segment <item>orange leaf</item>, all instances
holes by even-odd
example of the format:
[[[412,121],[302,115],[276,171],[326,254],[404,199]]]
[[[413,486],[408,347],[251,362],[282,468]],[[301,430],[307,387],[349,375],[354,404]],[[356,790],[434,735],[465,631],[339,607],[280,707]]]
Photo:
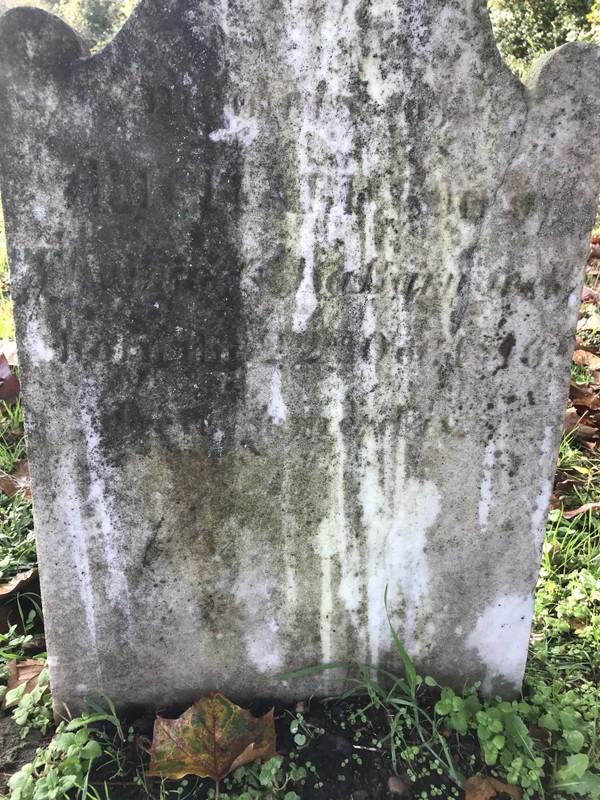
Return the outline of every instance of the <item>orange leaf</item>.
[[[495,778],[491,777],[473,776],[467,780],[464,787],[465,791],[465,800],[491,800],[501,793],[507,793],[516,800],[521,800],[522,794],[521,789],[517,786],[506,784]]]
[[[274,719],[273,710],[257,719],[218,692],[208,697],[202,698],[177,719],[173,720],[156,717],[148,775],[179,779],[189,774],[212,778],[217,782],[235,768],[259,758],[267,759],[276,755]]]

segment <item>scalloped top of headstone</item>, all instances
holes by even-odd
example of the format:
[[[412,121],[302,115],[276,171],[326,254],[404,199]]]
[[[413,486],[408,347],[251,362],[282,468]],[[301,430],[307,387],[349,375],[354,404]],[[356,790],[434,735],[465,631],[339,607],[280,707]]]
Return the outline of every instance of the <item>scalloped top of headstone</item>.
[[[83,39],[69,25],[59,18],[41,9],[33,7],[17,7],[5,12],[0,21],[0,64],[3,69],[28,68],[36,71],[42,76],[46,74],[57,77],[63,76],[77,61],[90,55],[89,48]]]

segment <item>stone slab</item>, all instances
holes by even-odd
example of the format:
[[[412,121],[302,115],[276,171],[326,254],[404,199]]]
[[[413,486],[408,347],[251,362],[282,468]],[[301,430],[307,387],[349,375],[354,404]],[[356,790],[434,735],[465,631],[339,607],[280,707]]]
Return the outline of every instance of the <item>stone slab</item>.
[[[22,373],[52,685],[58,708],[79,709],[86,694],[101,689],[118,705],[185,703],[215,688],[239,698],[331,692],[333,684],[324,674],[282,685],[275,674],[349,656],[398,670],[382,598],[387,585],[391,619],[419,668],[455,685],[480,679],[486,691],[516,692],[522,679],[545,519],[562,422],[579,294],[599,180],[600,49],[569,43],[543,59],[525,87],[501,64],[483,1],[239,0],[143,0],[116,39],[94,57],[68,25],[36,8],[13,8],[0,21],[0,172]]]

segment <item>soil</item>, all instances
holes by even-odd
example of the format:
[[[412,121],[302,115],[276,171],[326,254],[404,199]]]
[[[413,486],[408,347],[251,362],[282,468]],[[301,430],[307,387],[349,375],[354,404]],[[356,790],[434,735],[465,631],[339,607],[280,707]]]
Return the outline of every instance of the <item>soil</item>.
[[[288,706],[276,706],[277,752],[284,757],[283,769],[292,761],[308,770],[305,782],[290,781],[278,797],[283,797],[287,791],[295,791],[302,800],[415,800],[419,798],[464,799],[464,792],[456,787],[447,776],[432,769],[430,759],[424,756],[415,766],[415,771],[424,773],[413,782],[400,767],[397,776],[393,769],[389,741],[377,746],[389,731],[389,722],[382,711],[363,714],[357,700],[304,703]],[[159,798],[161,780],[154,778],[146,778],[146,792],[132,783],[141,760],[147,765],[154,718],[147,714],[124,723],[135,733],[127,746],[125,775],[116,780],[110,780],[111,764],[99,767],[91,781],[104,797],[104,780],[108,785],[110,800],[143,800],[149,796]],[[204,800],[214,785],[213,780],[190,778],[180,800]],[[307,739],[306,744],[299,749],[289,726],[299,712],[304,720],[301,730]],[[221,781],[220,794],[237,795],[245,788],[230,776]],[[250,707],[257,717],[269,709],[261,702]],[[172,790],[174,798],[178,782],[166,781],[163,790]],[[179,710],[163,716],[179,716]],[[265,789],[264,798],[273,796]]]
[[[389,723],[381,713],[369,711],[364,715],[358,701],[303,702],[292,706],[276,706],[277,752],[284,757],[283,769],[293,760],[297,766],[306,768],[307,774],[304,781],[290,781],[279,797],[290,791],[296,792],[302,800],[414,800],[421,797],[463,800],[464,794],[446,776],[430,769],[430,760],[424,757],[421,764],[425,773],[414,782],[399,768],[399,776],[394,773],[389,742],[378,745],[389,730]],[[149,797],[163,800],[169,795],[180,800],[206,800],[208,791],[214,788],[214,781],[189,776],[184,793],[176,794],[180,782],[166,781],[161,789],[161,779],[146,777],[144,789],[133,780],[141,774],[140,765],[147,767],[154,717],[149,715],[133,715],[124,721],[124,729],[130,731],[129,741],[123,745],[124,768],[122,774],[115,778],[115,760],[111,756],[103,763],[99,760],[89,782],[107,800],[145,800]],[[48,743],[51,736],[44,737],[35,729],[23,740],[20,735],[21,729],[9,716],[0,717],[0,794],[6,792],[7,779],[23,765],[33,760],[38,748]],[[299,749],[289,728],[297,713],[302,713],[303,723],[300,730],[308,741]],[[245,787],[230,776],[221,781],[220,794],[237,795]],[[262,715],[268,709],[263,702],[253,704],[252,713]],[[177,717],[182,710],[178,709],[164,716]],[[273,796],[264,788],[264,798]]]
[[[32,761],[38,748],[43,746],[50,741],[50,736],[45,737],[37,730],[32,730],[24,740],[21,736],[21,727],[15,723],[11,716],[0,717],[0,795],[6,792],[8,779],[23,765]]]

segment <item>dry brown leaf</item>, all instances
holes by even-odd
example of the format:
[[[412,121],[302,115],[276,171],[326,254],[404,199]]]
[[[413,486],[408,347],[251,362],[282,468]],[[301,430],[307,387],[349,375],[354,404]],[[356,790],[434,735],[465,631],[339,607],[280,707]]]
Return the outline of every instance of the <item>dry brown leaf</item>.
[[[588,350],[576,349],[573,355],[573,363],[581,367],[586,366],[592,371],[600,370],[600,357],[599,357]]]
[[[577,328],[579,330],[600,330],[600,314],[594,312],[592,315],[579,321]]]
[[[30,479],[28,461],[22,460],[16,462],[12,475],[5,474],[0,477],[0,490],[4,492],[8,497],[12,497],[19,492],[23,492],[24,498],[31,501]]]
[[[503,792],[508,794],[516,800],[521,800],[522,794],[521,789],[517,786],[506,784],[495,778],[491,777],[473,776],[467,780],[464,787],[465,793],[465,800],[492,800],[499,794]]]
[[[575,408],[571,406],[566,410],[564,424],[564,432],[567,434],[571,432],[580,422],[580,418]]]
[[[388,779],[388,790],[391,795],[407,799],[411,797],[411,793],[407,784],[399,777],[395,775],[391,775]]]
[[[572,630],[579,631],[585,630],[588,626],[587,622],[579,619],[573,618],[565,618]]]
[[[11,580],[4,584],[0,585],[0,596],[8,595],[15,592],[20,589],[22,589],[35,578],[37,578],[38,570],[34,568],[15,575]]]
[[[571,519],[579,515],[595,509],[600,509],[600,501],[593,502],[587,503],[575,509],[563,512],[563,517],[566,519]]]
[[[18,662],[14,660],[7,663],[7,667],[9,671],[9,676],[7,684],[7,693],[25,684],[24,694],[30,693],[37,685],[39,675],[46,665],[38,660],[26,660]],[[6,703],[6,698],[2,703],[1,709],[9,708],[18,704],[18,698],[10,703]]]
[[[581,301],[585,303],[592,303],[596,304],[600,303],[600,294],[586,285],[583,286],[581,297]]]
[[[600,398],[590,389],[584,386],[580,386],[571,380],[570,385],[569,397],[572,405],[577,406],[582,406],[594,410],[600,410]]]
[[[588,441],[594,438],[598,435],[598,429],[589,425],[579,425],[574,431],[574,435],[577,440],[582,441]]]

